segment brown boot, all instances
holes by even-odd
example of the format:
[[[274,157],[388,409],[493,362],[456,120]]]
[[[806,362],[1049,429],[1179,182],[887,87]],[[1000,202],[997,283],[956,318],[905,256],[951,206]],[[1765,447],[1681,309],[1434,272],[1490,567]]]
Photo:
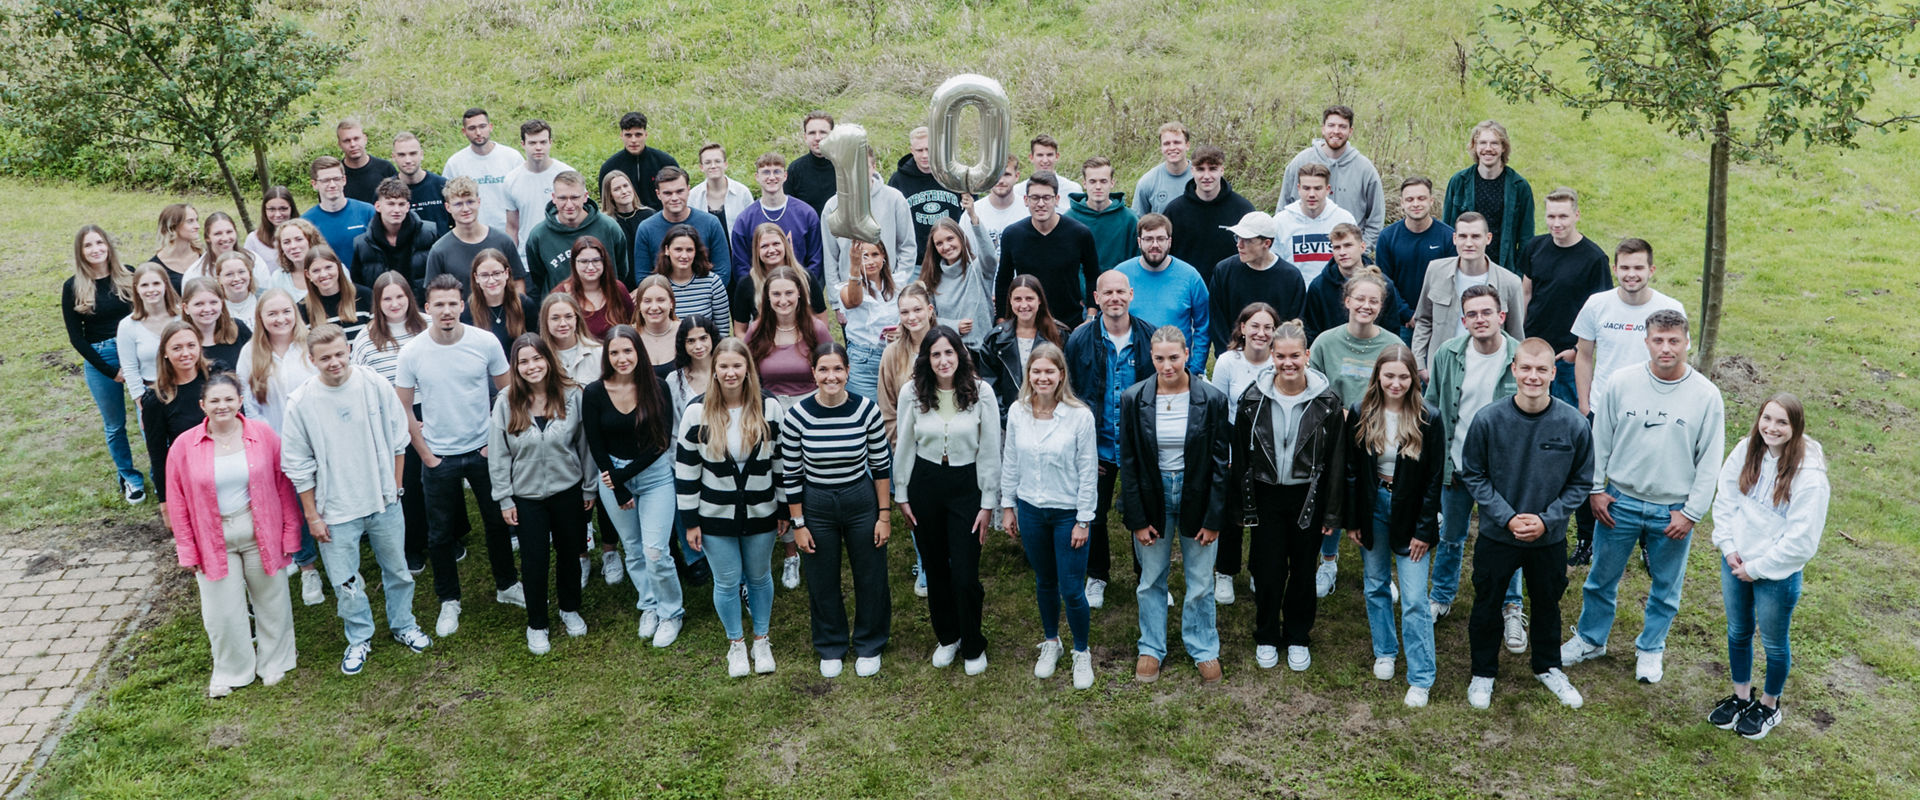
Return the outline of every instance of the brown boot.
[[[1202,679],[1203,685],[1210,686],[1219,684],[1223,679],[1222,669],[1218,659],[1196,663],[1196,667]]]
[[[1139,655],[1136,667],[1135,676],[1137,681],[1144,683],[1154,683],[1159,677],[1161,664],[1160,660],[1150,655]]]

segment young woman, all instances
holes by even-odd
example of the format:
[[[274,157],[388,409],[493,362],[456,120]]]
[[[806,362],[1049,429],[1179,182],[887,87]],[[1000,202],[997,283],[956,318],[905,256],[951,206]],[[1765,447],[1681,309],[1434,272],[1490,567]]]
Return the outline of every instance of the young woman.
[[[852,362],[848,390],[870,399],[880,400],[878,372],[884,346],[898,335],[897,291],[885,247],[871,243],[854,242],[851,253],[859,272],[837,290],[845,316],[843,332]]]
[[[246,391],[243,396],[244,410],[249,419],[262,421],[277,432],[283,421],[287,401],[293,392],[319,371],[308,357],[306,343],[307,327],[298,315],[293,297],[282,290],[269,290],[260,300],[256,310],[255,335],[241,350],[237,374]],[[302,600],[306,605],[316,605],[324,600],[324,582],[316,567],[318,556],[317,544],[309,534],[303,534],[300,549],[294,553],[294,561],[301,568]]]
[[[826,321],[817,317],[803,299],[806,281],[800,270],[779,266],[762,282],[757,317],[747,328],[746,339],[755,361],[762,388],[780,400],[783,411],[816,389],[810,364],[812,354],[820,343],[832,340]]]
[[[579,565],[572,556],[584,550],[585,512],[593,507],[598,479],[587,444],[579,387],[560,370],[551,350],[538,334],[526,333],[517,338],[509,351],[510,381],[490,414],[487,461],[493,496],[507,524],[515,528],[520,543],[527,618],[526,640],[529,651],[540,656],[550,651],[547,607],[549,555],[563,553],[556,561],[559,616],[569,637],[583,636],[588,628],[579,613],[581,599]]]
[[[489,247],[477,254],[472,262],[470,294],[460,320],[493,335],[500,341],[503,352],[509,352],[514,341],[524,334],[538,332],[539,311],[532,300],[516,291],[512,282],[511,268],[506,253]]]
[[[134,466],[126,429],[126,393],[117,340],[120,323],[130,315],[135,297],[133,274],[122,265],[105,231],[95,224],[82,226],[75,235],[73,266],[74,274],[63,284],[61,302],[63,322],[70,345],[83,359],[83,376],[102,421],[103,431],[124,499],[131,505],[145,501],[146,480]]]
[[[664,275],[649,275],[640,281],[634,295],[642,338],[648,357],[658,376],[665,377],[673,368],[678,336],[682,326],[677,313],[676,300],[671,283]]]
[[[300,213],[290,190],[284,186],[273,186],[264,193],[260,210],[260,224],[245,238],[244,247],[269,265],[275,264],[279,255],[277,234],[278,227],[297,217]]]
[[[247,263],[253,267],[255,281],[264,280],[270,272],[268,262],[240,245],[241,235],[236,222],[225,212],[217,211],[209,215],[202,226],[203,254],[186,272],[185,278],[189,280],[198,277],[218,278],[218,260],[229,253],[237,253],[246,257]]]
[[[183,321],[176,321],[166,326],[159,338],[161,355],[154,387],[139,399],[140,420],[150,464],[151,486],[157,495],[161,517],[167,519],[167,471],[169,450],[176,437],[206,420],[200,401],[210,370],[204,359],[197,335],[191,325]]]
[[[776,532],[787,529],[786,499],[774,476],[778,438],[779,402],[761,393],[746,343],[729,337],[716,346],[713,385],[701,401],[687,405],[677,438],[675,470],[678,502],[690,548],[704,553],[713,566],[713,603],[730,642],[727,657],[729,677],[772,673],[776,667],[768,639],[773,585],[770,560]],[[740,587],[744,579],[754,630],[751,654],[742,629]]]
[[[880,362],[878,378],[879,404],[885,423],[889,442],[895,442],[902,387],[912,380],[923,342],[935,325],[935,308],[932,291],[926,286],[918,282],[901,289],[896,300],[899,323],[899,335],[884,348]]]
[[[1309,355],[1304,329],[1297,319],[1281,323],[1272,335],[1271,366],[1262,372],[1253,389],[1238,399],[1233,443],[1230,512],[1238,510],[1240,523],[1251,528],[1250,573],[1261,589],[1256,592],[1256,663],[1264,670],[1278,666],[1280,646],[1286,646],[1289,669],[1300,672],[1311,666],[1310,637],[1317,600],[1312,580],[1323,540],[1342,524],[1344,471],[1343,409],[1327,378],[1307,366]]]
[[[683,414],[688,404],[708,390],[713,372],[714,347],[720,339],[717,326],[710,318],[703,315],[694,315],[681,320],[678,325],[674,356],[670,363],[673,370],[665,379],[670,393],[671,409],[676,416]]]
[[[539,312],[540,332],[563,375],[579,386],[584,387],[600,379],[602,367],[602,345],[583,328],[584,312],[572,296],[563,292],[553,292],[542,301]],[[603,535],[600,540],[602,552],[602,577],[609,586],[624,580],[625,576],[617,544],[611,536]],[[608,516],[608,507],[603,503],[594,509],[602,532],[610,532],[613,528]],[[583,590],[590,574],[589,551],[584,549],[579,555],[581,562],[581,582]]]
[[[812,364],[818,391],[790,408],[783,421],[781,434],[782,484],[788,499],[794,537],[805,557],[814,644],[823,678],[838,677],[849,649],[856,655],[856,674],[864,678],[878,673],[882,652],[890,637],[890,592],[886,575],[886,546],[891,534],[891,507],[887,502],[891,463],[883,425],[873,401],[846,392],[848,358],[844,348],[828,339],[815,347]],[[841,555],[844,551],[853,576],[855,612],[853,627],[849,635],[840,578]]]
[[[241,415],[243,387],[230,373],[207,378],[198,403],[205,420],[182,433],[166,456],[168,488],[176,499],[168,513],[181,567],[193,571],[200,592],[203,626],[210,640],[213,668],[206,694],[217,699],[259,677],[264,686],[274,686],[297,664],[293,620],[285,572],[289,552],[299,545],[302,518],[298,496],[280,466],[280,440],[270,427]],[[190,343],[190,331],[179,338]]]
[[[235,320],[251,320],[254,314],[260,289],[260,273],[256,270],[251,253],[232,252],[219,255],[213,258],[213,278],[217,281],[229,313]]]
[[[1031,275],[1017,275],[1012,278],[1008,301],[1014,316],[996,325],[986,336],[981,348],[981,376],[994,386],[1003,419],[1019,399],[1024,379],[1026,362],[1036,342],[1048,342],[1063,350],[1071,329],[1051,317],[1040,282]]]
[[[304,320],[310,325],[329,323],[341,326],[350,342],[358,337],[371,319],[371,289],[351,281],[343,264],[331,248],[321,245],[310,250],[306,274],[307,292],[300,309]]]
[[[580,307],[585,321],[584,329],[593,339],[602,340],[614,325],[634,325],[635,313],[633,296],[625,284],[614,277],[609,267],[614,261],[605,243],[593,236],[582,236],[575,240],[571,253],[572,275],[555,287],[554,292],[571,295]]]
[[[1729,669],[1735,693],[1716,704],[1709,717],[1711,723],[1755,740],[1763,738],[1781,721],[1780,697],[1791,666],[1790,622],[1801,593],[1804,567],[1816,553],[1825,526],[1831,490],[1822,446],[1807,435],[1803,404],[1793,394],[1779,393],[1765,401],[1748,436],[1733,446],[1719,474],[1719,487],[1713,503],[1713,543],[1722,553],[1721,583],[1727,622]],[[1753,637],[1757,629],[1764,643],[1766,675],[1761,695],[1752,694]]]
[[[1142,682],[1157,681],[1167,654],[1168,581],[1174,539],[1179,541],[1186,581],[1180,632],[1186,651],[1206,685],[1222,680],[1214,599],[1211,592],[1217,539],[1224,524],[1227,491],[1228,445],[1231,433],[1225,393],[1203,381],[1194,380],[1187,369],[1190,352],[1181,329],[1165,325],[1151,337],[1150,353],[1157,377],[1127,388],[1122,394],[1119,431],[1120,451],[1121,508],[1124,525],[1135,535],[1135,556],[1142,569],[1137,596],[1141,637],[1135,675]]]
[[[633,242],[638,226],[657,211],[641,204],[631,178],[624,172],[615,169],[602,177],[600,187],[601,210],[614,219],[622,228],[626,241]]]
[[[153,383],[157,374],[155,363],[160,347],[160,333],[170,323],[179,319],[181,309],[179,296],[164,265],[148,262],[135,269],[132,283],[134,298],[129,315],[118,322],[116,337],[116,348],[121,357],[121,376],[133,398],[138,401]]]
[[[211,278],[198,277],[187,280],[182,297],[183,318],[195,327],[204,355],[215,372],[229,372],[237,369],[241,350],[251,340],[251,329],[231,316],[219,286]]]
[[[1035,575],[1036,598],[1044,637],[1034,671],[1036,678],[1051,678],[1063,649],[1057,633],[1062,600],[1074,640],[1073,679],[1076,689],[1089,689],[1094,679],[1088,641],[1090,613],[1085,593],[1089,530],[1095,518],[1098,471],[1097,435],[1092,411],[1070,391],[1065,353],[1050,342],[1037,343],[1027,361],[1020,397],[1007,416],[999,490],[1003,527],[1020,541]]]
[[[294,218],[277,227],[276,233],[278,269],[271,271],[269,279],[261,282],[260,290],[281,289],[293,296],[296,301],[303,299],[306,292],[306,283],[304,274],[312,248],[326,245],[318,229],[305,219]]]
[[[191,267],[202,258],[202,247],[199,240],[201,229],[198,212],[192,205],[184,203],[174,203],[163,208],[158,219],[159,248],[147,262],[157,264],[166,269],[166,276],[176,291],[180,289]]]
[[[1388,297],[1388,282],[1376,267],[1361,266],[1343,283],[1342,300],[1347,316],[1346,324],[1318,333],[1310,349],[1309,367],[1327,377],[1345,409],[1362,403],[1372,383],[1379,357],[1390,345],[1401,344],[1398,334],[1376,324]],[[1322,558],[1316,570],[1316,593],[1319,598],[1331,593],[1336,579],[1340,536],[1327,537],[1322,545]]]
[[[659,648],[673,644],[682,627],[684,614],[682,589],[669,547],[675,528],[675,491],[672,453],[673,415],[665,390],[653,375],[638,330],[625,324],[611,328],[599,365],[600,378],[585,388],[582,404],[583,423],[594,463],[597,492],[610,520],[609,525],[626,549],[624,571],[633,577],[641,614],[637,634]]]
[[[825,296],[820,281],[813,280],[798,261],[788,234],[775,223],[765,222],[755,227],[753,234],[753,249],[750,257],[752,264],[749,274],[740,278],[731,291],[733,318],[736,324],[745,325],[751,322],[758,312],[756,302],[762,295],[762,287],[770,274],[781,267],[795,270],[814,315],[826,313]]]
[[[1347,444],[1345,529],[1349,538],[1362,549],[1366,610],[1372,641],[1374,677],[1384,681],[1392,678],[1400,643],[1395,634],[1394,593],[1387,587],[1396,574],[1398,579],[1400,636],[1406,647],[1408,691],[1403,702],[1410,707],[1425,707],[1435,674],[1433,620],[1426,600],[1430,550],[1437,542],[1445,440],[1440,432],[1438,408],[1422,400],[1417,381],[1418,367],[1413,353],[1392,334],[1393,342],[1376,357],[1363,398],[1347,410],[1344,438]],[[1346,285],[1350,294],[1362,275],[1356,274]],[[1350,319],[1357,316],[1349,299]],[[1322,342],[1338,330],[1321,334]]]
[[[708,315],[720,325],[723,336],[731,335],[728,318],[729,310],[725,277],[715,271],[709,259],[709,252],[692,225],[680,224],[669,228],[663,238],[654,273],[667,278],[675,303],[676,313]]]
[[[994,317],[993,297],[997,258],[992,245],[973,208],[973,199],[963,193],[961,200],[970,220],[970,229],[964,229],[953,220],[941,218],[928,234],[928,244],[919,279],[933,295],[933,304],[942,311],[938,322],[958,330],[970,350],[977,350],[983,345]]]
[[[427,321],[418,307],[406,276],[396,272],[386,272],[376,279],[370,293],[373,299],[375,317],[367,324],[365,332],[351,344],[350,361],[371,367],[390,383],[396,379],[400,349],[427,328]],[[401,501],[406,524],[406,550],[410,572],[417,575],[426,568],[427,518],[419,454],[415,448],[409,447],[405,453]],[[412,420],[422,419],[417,403],[412,412]]]
[[[1235,421],[1240,400],[1258,376],[1270,363],[1273,333],[1280,321],[1277,310],[1263,302],[1252,302],[1242,310],[1233,327],[1228,350],[1216,358],[1211,383],[1227,395],[1229,422]],[[1235,602],[1234,578],[1240,571],[1244,546],[1244,530],[1237,517],[1229,513],[1221,537],[1215,563],[1214,592],[1216,605],[1229,605]]]

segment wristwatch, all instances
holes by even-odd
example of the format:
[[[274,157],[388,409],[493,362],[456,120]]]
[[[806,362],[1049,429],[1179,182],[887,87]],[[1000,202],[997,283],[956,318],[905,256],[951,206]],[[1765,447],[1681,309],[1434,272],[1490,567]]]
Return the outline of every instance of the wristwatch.
[[[803,516],[793,517],[790,519],[789,530],[807,527],[805,520]]]

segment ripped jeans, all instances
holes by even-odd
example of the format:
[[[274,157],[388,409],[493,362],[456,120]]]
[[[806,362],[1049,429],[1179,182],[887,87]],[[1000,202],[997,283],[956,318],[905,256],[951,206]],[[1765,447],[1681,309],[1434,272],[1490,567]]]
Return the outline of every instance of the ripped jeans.
[[[388,627],[396,633],[418,627],[412,609],[416,581],[408,568],[405,555],[405,522],[401,504],[396,501],[378,513],[348,521],[329,525],[330,541],[317,544],[329,583],[333,585],[337,601],[337,614],[345,624],[345,639],[351,644],[370,641],[375,630],[365,583],[360,574],[361,543],[364,537],[373,552],[382,580]]]
[[[669,547],[670,540],[677,532],[672,454],[663,454],[625,484],[633,498],[633,508],[620,508],[612,490],[600,484],[599,495],[624,549],[625,566],[638,594],[637,608],[643,612],[654,611],[662,621],[678,619],[684,615],[682,589]],[[615,468],[623,468],[631,462],[612,457]]]

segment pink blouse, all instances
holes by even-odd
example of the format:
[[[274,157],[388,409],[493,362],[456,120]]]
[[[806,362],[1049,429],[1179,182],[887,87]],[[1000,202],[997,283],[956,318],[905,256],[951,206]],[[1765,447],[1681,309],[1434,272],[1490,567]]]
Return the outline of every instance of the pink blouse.
[[[226,545],[214,476],[215,444],[204,422],[179,435],[167,454],[167,515],[174,534],[180,566],[198,566],[209,580],[220,580],[227,575]],[[264,422],[241,418],[242,436],[247,463],[250,507],[260,560],[265,571],[274,575],[290,563],[289,555],[300,547],[302,515],[299,499],[289,479],[281,469],[281,440]]]
[[[803,340],[790,345],[775,348],[757,364],[762,390],[778,396],[789,397],[809,394],[817,389],[811,371],[811,353],[806,350]],[[831,335],[825,322],[816,318],[814,322],[815,344],[831,341]],[[756,320],[748,329],[746,336],[750,340],[760,321]]]

